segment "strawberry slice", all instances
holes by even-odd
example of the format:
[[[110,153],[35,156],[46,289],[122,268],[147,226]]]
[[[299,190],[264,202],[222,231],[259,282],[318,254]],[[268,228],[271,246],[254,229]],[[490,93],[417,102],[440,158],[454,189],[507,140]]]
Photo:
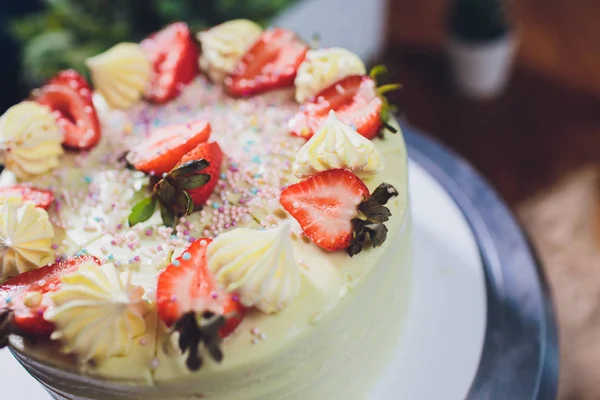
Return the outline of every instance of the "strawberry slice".
[[[53,192],[49,190],[35,188],[35,187],[23,185],[15,185],[7,187],[0,187],[0,203],[4,202],[7,199],[15,198],[20,200],[22,202],[31,201],[38,207],[48,210],[48,209],[55,199]]]
[[[220,146],[215,142],[209,143],[202,143],[183,157],[178,165],[178,166],[190,161],[200,160],[203,159],[209,162],[209,166],[201,171],[201,173],[211,175],[207,183],[199,187],[187,190],[187,191],[195,206],[202,206],[209,198],[217,184],[219,177],[223,156]]]
[[[345,249],[351,257],[362,250],[368,237],[374,248],[380,245],[385,241],[387,234],[387,229],[383,223],[388,220],[391,215],[390,211],[384,206],[390,198],[399,194],[390,184],[382,183],[370,197],[368,187],[355,175],[346,169],[334,169],[321,172],[305,180],[287,187],[281,192],[280,201],[283,207],[287,211],[298,221],[306,235],[318,246],[329,251],[335,251]]]
[[[212,239],[202,238],[193,242],[182,255],[175,260],[159,275],[157,289],[157,306],[159,318],[168,326],[173,326],[174,331],[180,332],[179,347],[183,353],[188,352],[186,363],[190,370],[198,370],[202,364],[202,358],[199,350],[202,343],[213,359],[217,361],[222,361],[222,353],[219,346],[222,338],[233,332],[242,321],[245,311],[235,294],[224,292],[218,285],[207,267],[206,250]]]
[[[0,285],[0,348],[7,337],[6,334],[15,333],[28,334],[40,336],[49,336],[54,330],[53,324],[43,318],[44,311],[51,305],[51,301],[45,296],[47,293],[57,291],[61,284],[61,277],[78,269],[80,265],[90,263],[100,265],[100,261],[96,257],[90,256],[81,256],[62,261],[20,274]],[[10,325],[6,322],[10,320]]]
[[[148,55],[152,63],[153,72],[149,88],[146,97],[152,102],[159,104],[165,103],[177,97],[180,93],[184,85],[188,84],[199,74],[199,67],[198,63],[199,51],[186,24],[182,22],[176,22],[153,34],[141,42],[141,46]]]
[[[309,47],[294,32],[279,28],[264,32],[237,64],[232,74],[225,78],[224,82],[229,93],[235,96],[248,96],[263,92],[293,85],[298,68],[304,59]]]
[[[313,100],[301,106],[300,111],[289,121],[289,126],[293,134],[308,139],[323,125],[326,120],[330,110],[334,110],[340,121],[355,128],[357,132],[371,140],[378,135],[384,125],[394,133],[395,129],[387,125],[390,107],[383,94],[388,91],[397,89],[399,85],[391,84],[377,88],[377,84],[373,76],[353,75],[344,78],[321,91],[315,96]]]
[[[210,135],[211,129],[210,124],[204,121],[198,121],[192,123],[166,126],[153,130],[148,138],[129,152],[127,159],[135,168],[146,173],[153,173],[158,176],[171,170],[181,159],[184,155],[192,150],[200,144],[207,141]]]
[[[57,123],[65,134],[63,144],[67,147],[79,150],[89,149],[98,144],[101,136],[100,125],[92,99],[92,90],[83,77],[73,70],[67,70],[59,73],[41,88],[34,93],[35,101],[50,108],[56,117]]]

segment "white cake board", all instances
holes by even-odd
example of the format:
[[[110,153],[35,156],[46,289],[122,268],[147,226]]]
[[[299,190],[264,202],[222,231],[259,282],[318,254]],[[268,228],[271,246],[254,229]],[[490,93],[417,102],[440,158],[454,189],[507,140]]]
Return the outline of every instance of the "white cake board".
[[[443,188],[423,169],[412,161],[410,167],[410,185],[415,251],[414,280],[410,311],[404,332],[391,362],[370,399],[377,400],[397,400],[401,399],[418,400],[459,400],[465,398],[477,369],[483,344],[486,322],[486,297],[483,270],[475,240],[460,210]],[[50,400],[50,396],[27,373],[5,349],[0,354],[0,386],[2,390],[2,399]]]

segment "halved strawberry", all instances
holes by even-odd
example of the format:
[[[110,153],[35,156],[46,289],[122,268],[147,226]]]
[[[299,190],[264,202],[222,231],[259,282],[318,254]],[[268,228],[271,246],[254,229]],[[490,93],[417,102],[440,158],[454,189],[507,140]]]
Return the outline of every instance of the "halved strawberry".
[[[150,137],[147,138],[128,153],[127,160],[137,169],[146,173],[153,173],[158,176],[170,171],[181,159],[184,155],[192,150],[200,144],[207,141],[210,135],[211,127],[209,123],[204,121],[198,121],[191,123],[165,126],[152,131]]]
[[[309,47],[293,31],[279,28],[265,31],[237,64],[232,74],[225,78],[224,82],[229,93],[235,96],[247,96],[292,85],[296,76],[298,68],[304,59]]]
[[[0,203],[7,199],[13,198],[18,199],[22,202],[31,201],[37,206],[47,210],[54,201],[55,199],[53,192],[49,190],[35,188],[35,187],[23,185],[15,185],[7,187],[0,187]]]
[[[280,201],[283,207],[287,211],[298,221],[306,235],[317,245],[325,250],[332,251],[346,249],[351,257],[362,250],[368,236],[373,247],[381,245],[386,239],[387,229],[383,223],[389,219],[390,211],[384,206],[390,198],[399,194],[391,185],[384,183],[378,186],[370,197],[368,187],[355,175],[346,169],[334,169],[321,172],[305,180],[287,187],[281,192]]]
[[[141,46],[148,55],[152,63],[153,71],[149,89],[146,96],[149,100],[155,103],[165,103],[179,95],[183,86],[191,82],[199,73],[198,59],[200,51],[194,41],[187,25],[182,22],[176,22],[153,34],[141,42]]]
[[[202,358],[200,352],[200,347],[202,343],[214,360],[221,361],[222,353],[219,346],[222,338],[232,333],[242,321],[245,311],[235,294],[227,293],[220,288],[207,266],[206,249],[212,239],[202,238],[193,242],[184,253],[171,263],[158,277],[157,294],[157,308],[159,317],[166,325],[171,327],[180,334],[179,341],[179,347],[183,353],[188,352],[186,363],[190,370],[198,370],[202,364]]]
[[[369,139],[373,138],[379,134],[383,125],[387,123],[389,106],[383,94],[398,87],[398,85],[385,85],[378,88],[373,76],[353,75],[344,78],[328,87],[316,95],[313,100],[302,105],[299,112],[289,121],[289,126],[293,134],[309,139],[325,122],[330,110],[334,110],[340,121],[355,128],[357,132]],[[395,131],[394,129],[386,125],[388,129]]]
[[[45,105],[51,109],[56,117],[57,122],[64,134],[63,144],[70,148],[82,150],[93,148],[99,141],[101,136],[100,125],[92,99],[92,90],[83,77],[73,70],[67,70],[59,73],[41,88],[34,92],[35,100],[39,103]]]
[[[195,206],[202,206],[209,198],[217,184],[219,177],[223,156],[220,146],[216,142],[206,143],[201,143],[201,144],[185,155],[181,160],[178,165],[191,161],[204,159],[209,162],[209,166],[201,171],[201,173],[210,175],[210,178],[207,183],[196,188],[187,190]]]
[[[94,256],[79,256],[23,273],[0,285],[0,320],[9,318],[10,313],[11,326],[6,325],[6,331],[0,330],[0,344],[7,333],[22,333],[40,336],[47,336],[51,334],[54,328],[52,323],[46,321],[43,317],[45,310],[52,305],[50,300],[45,296],[47,293],[56,291],[60,288],[62,276],[75,271],[84,263],[92,263],[100,266],[100,261]]]

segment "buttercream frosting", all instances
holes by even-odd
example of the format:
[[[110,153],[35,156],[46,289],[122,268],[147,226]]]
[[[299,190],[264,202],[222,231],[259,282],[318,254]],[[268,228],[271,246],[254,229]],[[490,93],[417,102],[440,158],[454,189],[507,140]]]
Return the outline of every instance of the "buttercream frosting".
[[[80,266],[76,272],[61,277],[61,286],[59,290],[49,295],[55,306],[45,312],[44,317],[55,324],[56,329],[51,338],[62,342],[64,352],[77,354],[82,362],[94,361],[99,362],[113,356],[123,356],[128,354],[134,338],[141,336],[147,331],[144,316],[148,310],[148,304],[143,297],[145,292],[144,288],[131,284],[132,272],[119,273],[112,262],[99,267],[90,262]]]
[[[326,48],[328,49],[309,50],[304,60],[300,66],[294,83],[296,88],[295,97],[298,102],[302,103],[309,100],[322,90],[343,78],[350,75],[364,75],[366,72],[366,67],[360,58],[355,54],[343,48]]]
[[[301,148],[297,154],[293,168],[294,174],[299,178],[305,178],[325,170],[340,168],[347,168],[362,178],[379,172],[383,167],[382,158],[370,140],[361,135],[349,126],[339,121],[334,111],[330,110],[328,119],[321,129]]]
[[[202,52],[200,59],[200,68],[207,73],[210,78],[215,82],[221,82],[227,74],[231,73],[248,48],[258,39],[262,32],[262,28],[254,22],[244,19],[238,19],[223,23],[209,30],[198,33],[197,38],[201,42]]]
[[[283,310],[299,293],[301,280],[299,268],[293,256],[289,232],[291,223],[287,220],[276,228],[267,230],[256,230],[245,228],[238,228],[222,234],[215,238],[208,248],[208,262],[209,268],[215,275],[217,279],[227,290],[239,293],[241,302],[248,307],[254,306],[266,313],[272,313]]]
[[[86,60],[95,89],[102,95],[109,106],[116,109],[128,109],[140,100],[149,81],[151,69],[151,63],[139,44],[133,43],[119,43],[105,52],[90,58]]]
[[[35,102],[24,101],[8,109],[0,119],[0,157],[5,168],[13,172],[19,180],[24,180],[47,173],[59,165],[59,157],[63,154],[62,141],[63,137],[53,115],[49,109]]]
[[[24,272],[41,267],[52,260],[53,253],[51,248],[54,235],[53,227],[49,220],[48,214],[44,209],[36,207],[31,201],[21,205],[19,201],[14,202],[9,200],[0,206],[0,256],[1,262],[0,279],[12,277]]]

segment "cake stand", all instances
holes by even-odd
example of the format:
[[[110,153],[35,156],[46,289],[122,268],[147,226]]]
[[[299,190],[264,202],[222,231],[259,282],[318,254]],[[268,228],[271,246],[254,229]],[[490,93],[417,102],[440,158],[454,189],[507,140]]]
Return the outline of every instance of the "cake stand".
[[[410,309],[404,331],[390,363],[371,396],[372,400],[413,400],[508,399],[515,400],[552,399],[556,396],[558,369],[558,350],[555,326],[546,286],[528,242],[513,216],[489,185],[465,162],[410,127],[403,126],[410,159],[410,188],[414,227],[415,261]],[[3,398],[49,400],[50,397],[5,350],[0,352],[0,382]]]

